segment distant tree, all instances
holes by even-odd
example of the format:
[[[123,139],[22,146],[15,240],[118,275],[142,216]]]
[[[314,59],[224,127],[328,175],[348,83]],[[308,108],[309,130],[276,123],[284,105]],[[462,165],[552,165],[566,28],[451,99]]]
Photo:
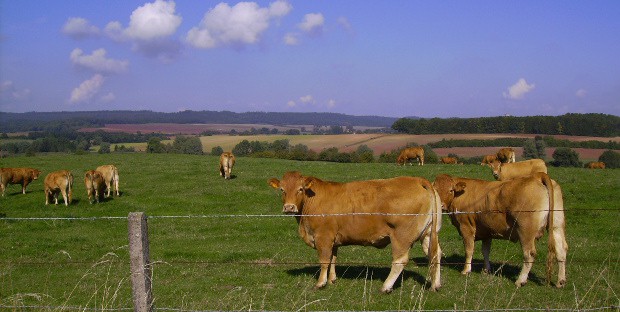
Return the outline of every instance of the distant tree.
[[[532,159],[539,158],[538,156],[538,152],[536,148],[536,145],[533,139],[529,139],[524,142],[523,148],[523,152],[522,157],[525,159]]]
[[[423,146],[424,152],[424,162],[425,164],[429,163],[437,163],[439,162],[439,158],[436,153],[432,150],[432,148],[426,145]]]
[[[582,167],[583,165],[579,160],[579,156],[573,149],[568,148],[560,147],[562,148],[557,148],[554,152],[552,156],[554,160],[552,163],[553,166],[560,167]]]
[[[157,137],[152,137],[154,138],[149,139],[146,149],[147,153],[164,153],[166,149],[165,146],[161,143],[161,139]]]
[[[296,129],[289,129],[285,131],[285,134],[288,135],[299,135],[301,134],[300,130]]]
[[[224,151],[222,147],[221,146],[217,146],[212,148],[211,153],[212,156],[220,156]]]
[[[106,154],[111,152],[111,147],[110,143],[106,142],[101,142],[99,151],[97,152],[100,154]]]
[[[374,162],[374,151],[366,145],[360,145],[355,152],[356,157],[355,162],[364,163],[370,163]]]
[[[606,150],[608,151],[603,152],[599,158],[598,160],[605,163],[605,167],[608,168],[620,168],[620,153],[610,150]]]
[[[178,136],[173,140],[172,148],[175,153],[199,155],[203,153],[202,144],[199,138],[194,136]]]
[[[247,140],[243,140],[234,147],[232,151],[234,155],[241,156],[249,156],[252,152],[252,147],[249,141]]]

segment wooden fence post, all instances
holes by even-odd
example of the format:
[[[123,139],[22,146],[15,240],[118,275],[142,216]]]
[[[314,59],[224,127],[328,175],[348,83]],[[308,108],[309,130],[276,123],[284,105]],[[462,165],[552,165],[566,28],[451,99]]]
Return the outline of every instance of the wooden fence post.
[[[134,311],[139,312],[149,312],[153,310],[153,305],[151,275],[147,221],[146,215],[142,212],[133,212],[128,215],[129,249],[132,288],[132,293],[134,305]]]

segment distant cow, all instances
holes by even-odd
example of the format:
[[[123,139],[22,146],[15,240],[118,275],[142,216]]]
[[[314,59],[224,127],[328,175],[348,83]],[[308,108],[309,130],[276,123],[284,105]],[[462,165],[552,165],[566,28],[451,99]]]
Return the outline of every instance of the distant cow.
[[[482,160],[481,165],[492,165],[490,164],[497,160],[497,155],[495,154],[491,155],[485,155]]]
[[[0,168],[0,187],[2,192],[2,196],[6,195],[5,194],[6,188],[9,184],[22,184],[22,193],[26,194],[26,186],[34,180],[37,180],[42,171],[32,168]]]
[[[502,148],[497,152],[496,156],[498,160],[503,163],[514,163],[516,160],[515,153],[513,149],[511,148]]]
[[[591,169],[605,169],[605,163],[603,162],[590,162],[586,164],[586,168]]]
[[[235,163],[235,157],[232,152],[225,152],[220,155],[219,168],[220,175],[226,179],[230,179],[231,177],[231,173]]]
[[[94,170],[86,171],[84,179],[85,187],[86,188],[89,201],[91,204],[95,201],[99,203],[104,194],[106,186],[103,176],[99,171]]]
[[[502,163],[498,161],[493,162],[490,166],[493,172],[493,175],[496,179],[501,181],[513,179],[519,177],[529,176],[530,175],[537,172],[542,172],[547,173],[547,169],[546,165],[544,161],[540,159],[532,159],[523,161],[511,163]]]
[[[440,162],[443,164],[456,164],[458,163],[458,159],[455,157],[441,157]]]
[[[431,291],[440,288],[440,249],[437,235],[441,226],[440,199],[429,181],[414,177],[403,177],[381,180],[358,181],[345,183],[323,181],[315,177],[307,177],[298,172],[287,172],[281,181],[272,177],[268,182],[270,186],[281,190],[283,195],[283,213],[296,216],[299,235],[306,244],[318,251],[321,270],[315,289],[321,288],[336,281],[335,263],[339,247],[349,245],[373,246],[381,249],[392,243],[392,265],[391,270],[380,291],[387,293],[391,292],[393,285],[409,260],[409,251],[414,242],[420,240],[429,259],[430,269]]]
[[[101,173],[105,183],[107,191],[105,197],[109,197],[113,187],[115,188],[116,196],[120,196],[119,187],[119,175],[117,167],[113,165],[103,165],[96,168],[96,172],[97,171]]]
[[[484,257],[484,268],[487,272],[491,270],[489,258],[492,239],[502,239],[520,243],[523,251],[523,266],[519,276],[515,283],[517,287],[524,285],[535,259],[536,251],[535,241],[544,235],[545,228],[549,231],[548,239],[547,280],[550,281],[554,257],[559,267],[556,287],[563,287],[566,282],[565,260],[568,248],[565,237],[565,224],[562,194],[560,186],[545,173],[537,173],[532,176],[505,181],[487,181],[453,177],[443,174],[436,177],[434,185],[441,199],[444,209],[449,212],[451,221],[462,237],[465,247],[465,266],[461,273],[466,274],[470,273],[475,241],[482,240],[482,253]]]
[[[421,147],[411,147],[403,149],[397,159],[397,164],[400,165],[404,165],[409,161],[412,159],[417,159],[418,161],[418,165],[424,165],[424,149]],[[412,162],[411,165],[413,165]]]
[[[71,172],[67,170],[60,170],[49,173],[46,177],[44,181],[44,191],[46,200],[45,204],[48,205],[51,198],[55,199],[54,200],[54,204],[58,205],[58,197],[59,193],[62,194],[64,201],[66,206],[72,202],[72,196],[73,176]]]

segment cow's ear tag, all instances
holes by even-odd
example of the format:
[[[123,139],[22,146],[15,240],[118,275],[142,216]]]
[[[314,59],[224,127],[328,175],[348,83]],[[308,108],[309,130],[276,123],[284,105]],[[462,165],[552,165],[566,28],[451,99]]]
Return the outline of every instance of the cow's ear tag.
[[[268,180],[268,184],[273,188],[279,188],[279,184],[280,184],[279,180],[275,178],[272,178]]]

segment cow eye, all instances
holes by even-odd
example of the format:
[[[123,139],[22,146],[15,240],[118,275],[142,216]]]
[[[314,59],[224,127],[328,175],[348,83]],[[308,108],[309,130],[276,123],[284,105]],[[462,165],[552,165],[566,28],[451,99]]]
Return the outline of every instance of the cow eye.
[[[302,193],[304,189],[302,188],[304,187],[300,187],[298,190],[298,193]]]

